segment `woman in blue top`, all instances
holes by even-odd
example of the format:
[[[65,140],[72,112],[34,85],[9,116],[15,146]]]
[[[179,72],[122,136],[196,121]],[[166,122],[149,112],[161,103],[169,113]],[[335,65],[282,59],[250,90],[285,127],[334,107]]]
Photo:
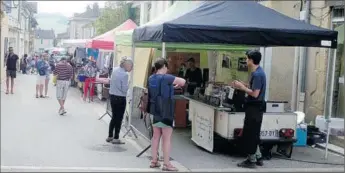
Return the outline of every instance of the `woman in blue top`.
[[[160,139],[162,136],[163,144],[163,152],[164,160],[163,171],[178,171],[170,162],[171,138],[172,133],[173,129],[172,127],[174,118],[174,108],[173,104],[174,88],[184,86],[186,81],[182,78],[176,77],[169,74],[166,74],[168,70],[168,63],[164,58],[159,58],[154,64],[155,70],[156,68],[156,73],[151,75],[148,82],[149,106],[149,111],[153,116],[153,126],[152,149],[152,161],[150,167],[155,168],[160,167],[160,163],[158,161],[158,151]]]

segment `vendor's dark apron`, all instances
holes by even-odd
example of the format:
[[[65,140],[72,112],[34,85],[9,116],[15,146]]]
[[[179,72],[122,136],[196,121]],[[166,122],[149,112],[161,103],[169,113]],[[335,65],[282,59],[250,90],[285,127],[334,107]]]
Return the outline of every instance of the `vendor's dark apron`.
[[[263,116],[263,114],[265,110],[265,102],[258,102],[246,103],[245,108],[245,116],[243,129],[242,138],[243,143],[247,154],[255,154],[257,147],[260,143],[260,135],[261,127]]]

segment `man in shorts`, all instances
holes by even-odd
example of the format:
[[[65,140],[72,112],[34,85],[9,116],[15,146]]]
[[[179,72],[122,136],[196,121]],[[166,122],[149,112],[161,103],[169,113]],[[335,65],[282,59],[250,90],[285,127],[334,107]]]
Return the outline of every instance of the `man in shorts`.
[[[43,90],[46,78],[47,68],[48,70],[49,66],[43,58],[39,58],[36,64],[37,68],[38,76],[37,74],[36,91],[36,98],[44,98],[43,94]]]
[[[17,65],[19,57],[15,54],[13,52],[13,47],[9,47],[9,52],[6,57],[6,90],[6,94],[10,93],[9,92],[9,80],[11,77],[11,94],[15,93],[13,92],[14,82],[14,78],[16,78]]]
[[[54,75],[55,75],[57,79],[56,86],[56,93],[57,99],[60,105],[59,114],[62,115],[66,114],[66,111],[64,106],[67,95],[68,90],[70,86],[70,81],[73,77],[73,70],[72,66],[68,63],[65,57],[64,56],[56,66],[54,71]]]

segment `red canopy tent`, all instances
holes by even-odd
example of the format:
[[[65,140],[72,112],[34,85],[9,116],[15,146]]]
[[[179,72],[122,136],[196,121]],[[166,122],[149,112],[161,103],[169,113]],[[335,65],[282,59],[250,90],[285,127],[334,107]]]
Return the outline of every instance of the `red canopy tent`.
[[[114,48],[114,42],[115,32],[118,31],[122,31],[134,29],[138,26],[130,19],[129,19],[117,27],[101,35],[97,36],[91,40],[86,42],[86,47],[89,48],[101,49],[108,50],[113,50]]]

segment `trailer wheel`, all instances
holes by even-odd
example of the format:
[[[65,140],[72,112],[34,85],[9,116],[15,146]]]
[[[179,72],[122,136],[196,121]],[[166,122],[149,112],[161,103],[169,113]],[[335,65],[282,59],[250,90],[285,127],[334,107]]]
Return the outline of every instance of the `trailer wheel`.
[[[288,158],[291,158],[293,149],[293,143],[286,143],[284,144],[278,144],[277,150],[277,154],[278,153]]]

